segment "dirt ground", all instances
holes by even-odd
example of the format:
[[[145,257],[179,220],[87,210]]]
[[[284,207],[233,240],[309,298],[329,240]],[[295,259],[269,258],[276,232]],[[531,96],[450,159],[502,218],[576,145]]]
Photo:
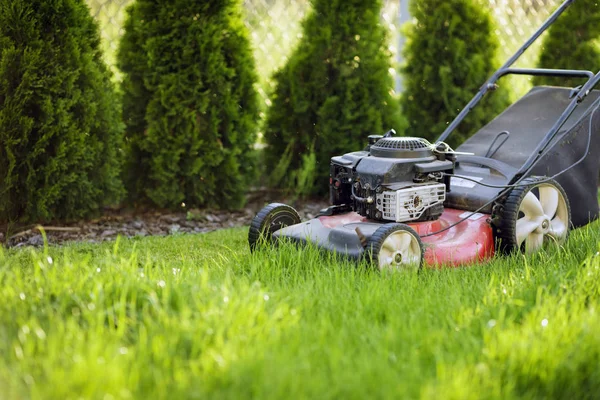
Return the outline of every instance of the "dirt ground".
[[[113,240],[118,236],[127,237],[161,236],[180,233],[205,233],[220,229],[247,226],[262,207],[271,202],[280,202],[288,204],[296,208],[303,220],[313,218],[318,214],[319,210],[328,206],[327,202],[323,200],[301,200],[286,199],[271,193],[254,192],[250,195],[246,207],[237,211],[231,211],[200,209],[187,210],[183,209],[179,212],[166,212],[155,211],[137,212],[125,209],[117,210],[107,210],[101,218],[69,224],[48,224],[43,226],[50,244],[58,244],[75,241],[98,242]],[[14,229],[7,238],[6,227],[0,229],[0,242],[8,247],[43,246],[43,237],[37,226],[32,225]]]

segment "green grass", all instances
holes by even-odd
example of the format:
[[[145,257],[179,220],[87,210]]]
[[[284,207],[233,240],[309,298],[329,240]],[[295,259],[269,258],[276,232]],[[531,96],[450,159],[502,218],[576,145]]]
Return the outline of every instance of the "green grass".
[[[42,251],[18,250],[0,251],[0,398],[98,398],[362,398],[594,398],[600,391],[600,255],[600,223],[573,232],[566,246],[527,257],[516,255],[469,268],[426,270],[419,274],[376,272],[309,249],[284,248],[251,255],[246,246],[246,229],[225,230],[205,235],[185,235],[126,240],[101,245],[77,244]]]

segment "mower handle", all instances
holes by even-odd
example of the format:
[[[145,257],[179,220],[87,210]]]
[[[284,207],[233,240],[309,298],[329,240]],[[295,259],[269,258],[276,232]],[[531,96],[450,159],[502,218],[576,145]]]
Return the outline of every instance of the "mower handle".
[[[561,6],[556,10],[520,49],[499,69],[494,73],[467,105],[450,124],[438,139],[437,141],[445,141],[450,134],[454,131],[467,115],[479,102],[487,92],[496,88],[496,82],[503,76],[510,72],[510,68],[518,59],[548,28],[575,0],[565,0]],[[525,71],[516,69],[516,71]]]
[[[511,184],[521,181],[522,177],[529,173],[543,155],[553,139],[578,106],[600,81],[600,71],[595,75],[590,71],[547,69],[524,69],[510,68],[517,60],[575,0],[565,0],[558,8],[517,52],[499,69],[494,73],[467,105],[449,125],[437,140],[438,142],[443,141],[452,133],[468,114],[479,102],[488,91],[497,89],[496,83],[501,77],[510,74],[567,77],[583,77],[588,78],[586,83],[570,97],[571,101],[559,118],[540,142],[535,150],[511,180]]]
[[[592,71],[584,70],[577,70],[555,69],[545,69],[537,68],[533,69],[513,68],[509,68],[500,71],[498,78],[511,74],[516,75],[541,76],[563,77],[584,78],[592,79],[595,75]]]

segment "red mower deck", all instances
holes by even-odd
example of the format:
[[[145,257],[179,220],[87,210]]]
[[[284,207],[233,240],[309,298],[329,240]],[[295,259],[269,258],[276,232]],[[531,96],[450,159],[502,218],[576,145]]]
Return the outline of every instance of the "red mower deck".
[[[449,266],[456,267],[481,262],[494,256],[494,237],[489,221],[489,215],[479,213],[473,215],[466,220],[449,229],[431,236],[421,237],[425,247],[425,264],[430,267]],[[458,222],[470,213],[460,210],[446,208],[440,218],[434,221],[411,223],[407,224],[422,236],[441,231],[449,226]],[[333,216],[322,216],[317,219],[327,228],[336,228],[344,225],[369,222],[366,218],[354,212]]]

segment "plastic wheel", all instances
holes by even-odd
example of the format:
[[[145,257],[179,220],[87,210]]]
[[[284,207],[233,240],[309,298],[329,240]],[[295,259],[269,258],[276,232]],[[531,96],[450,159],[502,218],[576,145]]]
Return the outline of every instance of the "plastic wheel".
[[[268,243],[271,239],[273,233],[284,227],[294,225],[301,222],[300,216],[296,210],[288,205],[277,203],[271,203],[263,208],[254,218],[251,223],[249,231],[248,240],[251,251],[254,251],[259,244],[264,243]]]
[[[424,246],[418,234],[412,228],[405,224],[395,223],[381,225],[370,238],[365,249],[366,255],[371,262],[381,270],[392,269],[400,269],[417,270],[421,267],[424,257]]]
[[[522,251],[529,254],[539,250],[548,242],[560,244],[565,242],[571,222],[571,212],[569,202],[565,192],[558,182],[541,177],[529,177],[520,182],[524,185],[512,189],[507,196],[495,221],[495,232],[497,240],[498,250],[506,254],[516,250]]]

